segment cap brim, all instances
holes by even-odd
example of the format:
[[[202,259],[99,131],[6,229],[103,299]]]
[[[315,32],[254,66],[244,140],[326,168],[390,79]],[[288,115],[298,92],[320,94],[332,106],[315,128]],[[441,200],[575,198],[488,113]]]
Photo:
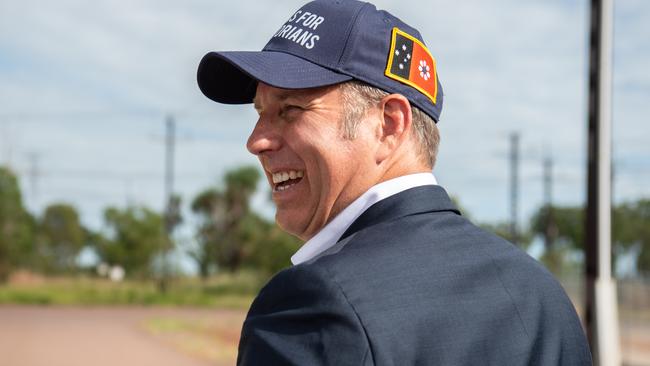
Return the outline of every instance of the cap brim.
[[[278,88],[291,89],[300,89],[331,85],[354,79],[347,75],[341,74],[287,53],[268,51],[259,51],[257,52],[211,52],[205,55],[199,65],[197,76],[198,83],[201,90],[207,97],[219,103],[232,104],[240,104],[251,103],[255,95],[257,83],[259,81]]]

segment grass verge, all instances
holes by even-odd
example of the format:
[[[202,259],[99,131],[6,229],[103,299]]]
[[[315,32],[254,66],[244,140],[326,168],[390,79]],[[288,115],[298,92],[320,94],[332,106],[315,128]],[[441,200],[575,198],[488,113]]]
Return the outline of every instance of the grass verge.
[[[219,275],[204,281],[196,278],[185,278],[173,280],[166,292],[160,292],[153,281],[133,281],[113,282],[103,279],[85,277],[63,278],[44,278],[28,283],[8,283],[0,286],[0,304],[47,305],[148,305],[181,306],[216,307],[242,309],[247,308],[262,284],[263,278],[255,273],[243,272],[239,273]]]

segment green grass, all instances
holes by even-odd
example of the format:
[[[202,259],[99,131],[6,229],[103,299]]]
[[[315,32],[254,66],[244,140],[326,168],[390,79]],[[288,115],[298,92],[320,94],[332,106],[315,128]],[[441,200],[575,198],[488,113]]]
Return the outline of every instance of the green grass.
[[[251,272],[243,272],[235,275],[225,274],[204,281],[194,278],[177,279],[172,281],[166,292],[160,292],[153,281],[127,281],[116,283],[103,279],[83,277],[77,278],[63,278],[45,279],[31,283],[11,283],[0,285],[0,304],[59,305],[154,305],[177,306],[221,307],[242,309],[248,307],[262,284],[263,278]]]

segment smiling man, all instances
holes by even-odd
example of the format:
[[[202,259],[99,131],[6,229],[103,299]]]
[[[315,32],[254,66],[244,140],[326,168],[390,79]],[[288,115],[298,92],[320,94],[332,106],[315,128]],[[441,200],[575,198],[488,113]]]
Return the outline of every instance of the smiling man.
[[[280,227],[306,242],[291,259],[294,266],[277,274],[262,290],[253,303],[241,332],[238,365],[591,365],[591,357],[575,310],[561,287],[543,267],[509,243],[474,226],[461,216],[432,174],[439,144],[438,123],[444,98],[434,60],[418,31],[394,16],[367,3],[341,0],[311,2],[292,14],[260,52],[211,52],[202,59],[198,73],[199,88],[213,101],[232,104],[253,103],[259,117],[247,142],[248,150],[259,158],[277,205],[276,221]]]

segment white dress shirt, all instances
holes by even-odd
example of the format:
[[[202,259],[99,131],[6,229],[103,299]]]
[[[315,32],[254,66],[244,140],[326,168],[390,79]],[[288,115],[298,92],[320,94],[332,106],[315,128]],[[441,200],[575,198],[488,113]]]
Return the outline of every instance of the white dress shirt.
[[[367,209],[374,204],[393,195],[411,188],[428,185],[437,185],[437,181],[432,173],[419,173],[402,176],[382,182],[372,187],[349,205],[315,235],[302,246],[291,258],[291,262],[295,265],[311,260],[328,249],[335,245],[337,241],[354,221]]]

